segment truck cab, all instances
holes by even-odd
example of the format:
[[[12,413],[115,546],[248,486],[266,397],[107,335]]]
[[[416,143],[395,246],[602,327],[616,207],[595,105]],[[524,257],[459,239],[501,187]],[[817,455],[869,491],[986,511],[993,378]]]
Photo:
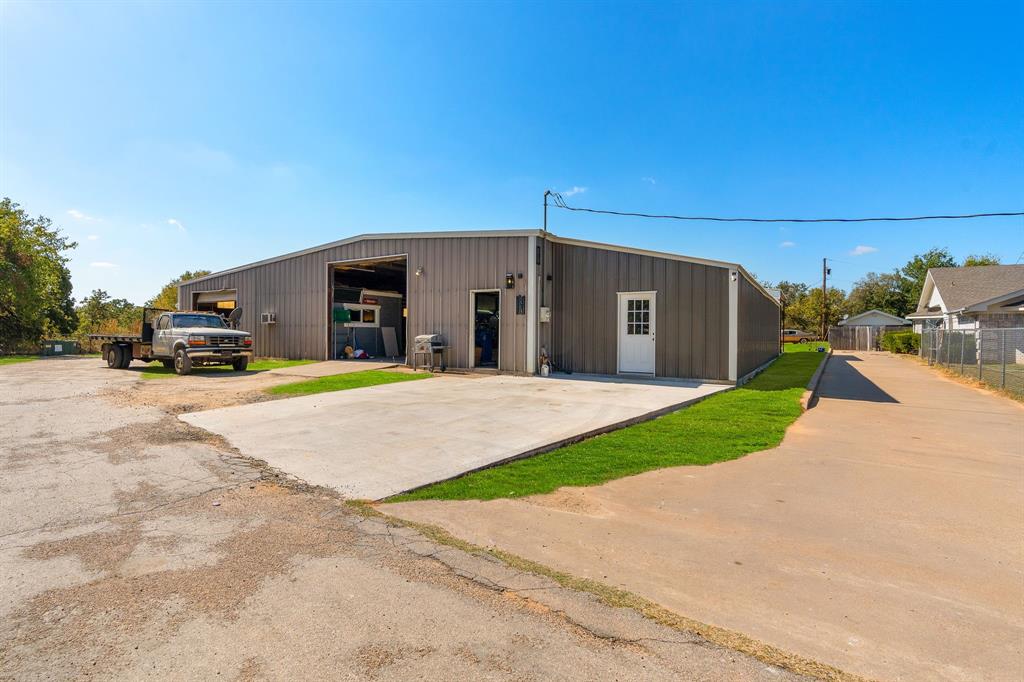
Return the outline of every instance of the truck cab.
[[[163,312],[152,321],[151,356],[157,359],[170,359],[179,374],[189,373],[192,365],[203,365],[232,364],[237,371],[243,371],[252,357],[252,339],[250,333],[228,328],[220,315],[203,312]]]

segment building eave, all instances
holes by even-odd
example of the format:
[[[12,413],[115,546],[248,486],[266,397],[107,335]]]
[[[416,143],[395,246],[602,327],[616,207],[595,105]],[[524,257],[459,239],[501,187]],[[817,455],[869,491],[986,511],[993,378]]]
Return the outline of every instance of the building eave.
[[[512,229],[508,230],[437,231],[425,232],[367,233],[268,258],[219,271],[197,278],[180,282],[178,286],[194,284],[206,280],[246,270],[252,268],[283,261],[369,239],[416,239],[482,237],[527,237],[540,235],[542,231],[535,229]]]
[[[559,236],[547,232],[546,238],[555,243],[585,247],[666,259],[736,270],[740,273],[765,296],[779,305],[778,298],[762,285],[741,265],[737,263],[702,258],[667,252],[645,249]]]
[[[540,237],[556,243],[641,255],[734,270],[741,274],[766,297],[779,306],[778,298],[762,285],[741,265],[737,263],[695,257],[672,253],[558,236],[538,229],[515,229],[509,230],[441,231],[424,232],[366,233],[234,267],[182,282],[178,286],[197,284],[204,281],[258,267],[365,240],[455,238],[478,237]]]

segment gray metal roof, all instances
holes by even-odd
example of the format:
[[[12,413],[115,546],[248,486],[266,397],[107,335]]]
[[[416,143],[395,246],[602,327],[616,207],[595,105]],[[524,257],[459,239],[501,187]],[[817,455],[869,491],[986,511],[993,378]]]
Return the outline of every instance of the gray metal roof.
[[[778,302],[778,296],[773,295],[741,265],[737,263],[695,257],[678,254],[562,237],[536,229],[512,229],[508,230],[483,230],[385,233],[367,233],[277,256],[219,271],[190,280],[179,282],[178,286],[190,284],[244,270],[367,239],[410,239],[484,237],[522,237],[537,236],[561,243],[640,254],[701,264],[736,269],[764,295]]]
[[[856,326],[855,323],[858,319],[872,315],[881,315],[892,319],[897,324],[907,324],[906,319],[877,309],[873,309],[851,316],[843,320],[838,323],[839,326],[846,326],[851,325]]]
[[[933,268],[928,272],[948,311],[962,310],[1024,289],[1024,264],[1020,265],[998,265],[963,267]],[[919,307],[917,313],[928,312]]]

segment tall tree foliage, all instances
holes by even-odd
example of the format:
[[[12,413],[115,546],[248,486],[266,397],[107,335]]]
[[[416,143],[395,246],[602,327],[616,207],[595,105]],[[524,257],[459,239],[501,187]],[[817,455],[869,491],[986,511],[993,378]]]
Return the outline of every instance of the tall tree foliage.
[[[177,287],[181,282],[205,276],[211,273],[207,270],[199,270],[195,271],[186,271],[179,277],[166,284],[157,295],[147,301],[145,305],[149,307],[159,308],[172,310],[177,309]]]
[[[821,289],[815,288],[807,291],[794,301],[786,303],[785,316],[785,326],[810,332],[820,332],[821,328],[823,299]],[[841,320],[846,311],[846,297],[844,292],[837,288],[827,288],[827,326],[834,326]]]
[[[78,245],[69,240],[45,217],[30,218],[18,204],[5,197],[0,202],[0,354],[34,346],[46,336],[62,336],[72,333],[77,322],[71,294],[72,288],[67,253]]]
[[[90,334],[120,334],[129,335],[141,333],[141,308],[122,298],[112,299],[106,291],[97,289],[81,301],[76,310],[79,321],[78,330],[76,335],[83,347],[94,349],[94,344],[88,338]]]
[[[964,260],[962,265],[965,267],[979,266],[996,265],[1001,265],[1001,259],[997,256],[990,253],[984,254],[972,254],[967,256]]]
[[[900,273],[906,281],[906,291],[911,308],[915,308],[920,297],[928,270],[932,268],[945,267],[956,267],[956,262],[948,250],[944,248],[934,248],[922,254],[916,255],[901,269]]]
[[[898,316],[904,316],[912,311],[916,305],[916,300],[910,301],[908,293],[908,281],[899,272],[885,273],[872,273],[866,275],[855,283],[849,294],[847,301],[848,314],[853,315],[876,309]]]
[[[901,268],[888,273],[869,273],[856,282],[847,297],[839,289],[829,289],[829,326],[836,324],[843,315],[855,315],[875,308],[902,317],[912,313],[916,308],[928,270],[932,268],[957,266],[957,262],[946,248],[933,248],[925,252],[914,256]],[[801,283],[782,281],[778,286],[781,292],[785,311],[784,325],[789,328],[797,328],[809,331],[819,331],[821,323],[821,290]],[[999,258],[993,254],[968,255],[963,262],[963,266],[996,265],[1000,263]]]

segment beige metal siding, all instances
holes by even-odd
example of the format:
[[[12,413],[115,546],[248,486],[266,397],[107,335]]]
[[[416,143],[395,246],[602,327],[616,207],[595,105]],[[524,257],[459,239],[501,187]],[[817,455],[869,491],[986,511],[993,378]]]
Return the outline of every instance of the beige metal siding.
[[[738,377],[742,377],[778,355],[780,343],[780,307],[776,301],[767,297],[742,275],[739,277],[738,306]]]
[[[366,239],[295,256],[180,286],[179,305],[189,307],[195,292],[227,288],[237,288],[239,304],[243,307],[242,328],[253,332],[257,356],[324,359],[328,351],[329,323],[328,262],[407,254],[408,278],[408,300],[407,339],[423,333],[442,333],[450,345],[449,364],[454,367],[468,367],[471,349],[471,311],[469,290],[494,288],[501,290],[500,369],[506,371],[525,371],[526,315],[515,315],[515,295],[526,295],[527,237],[466,237]],[[505,272],[523,273],[523,279],[516,279],[516,289],[504,289]],[[259,324],[262,312],[277,313],[277,325]],[[424,272],[419,278],[413,273],[421,266]]]
[[[728,380],[728,298],[729,272],[727,268],[596,248],[554,243],[544,267],[544,275],[551,273],[553,277],[548,295],[552,308],[550,330],[542,330],[542,338],[548,342],[556,367],[584,373],[615,374],[617,370],[618,325],[617,320],[617,292],[656,290],[656,375],[666,377]]]

